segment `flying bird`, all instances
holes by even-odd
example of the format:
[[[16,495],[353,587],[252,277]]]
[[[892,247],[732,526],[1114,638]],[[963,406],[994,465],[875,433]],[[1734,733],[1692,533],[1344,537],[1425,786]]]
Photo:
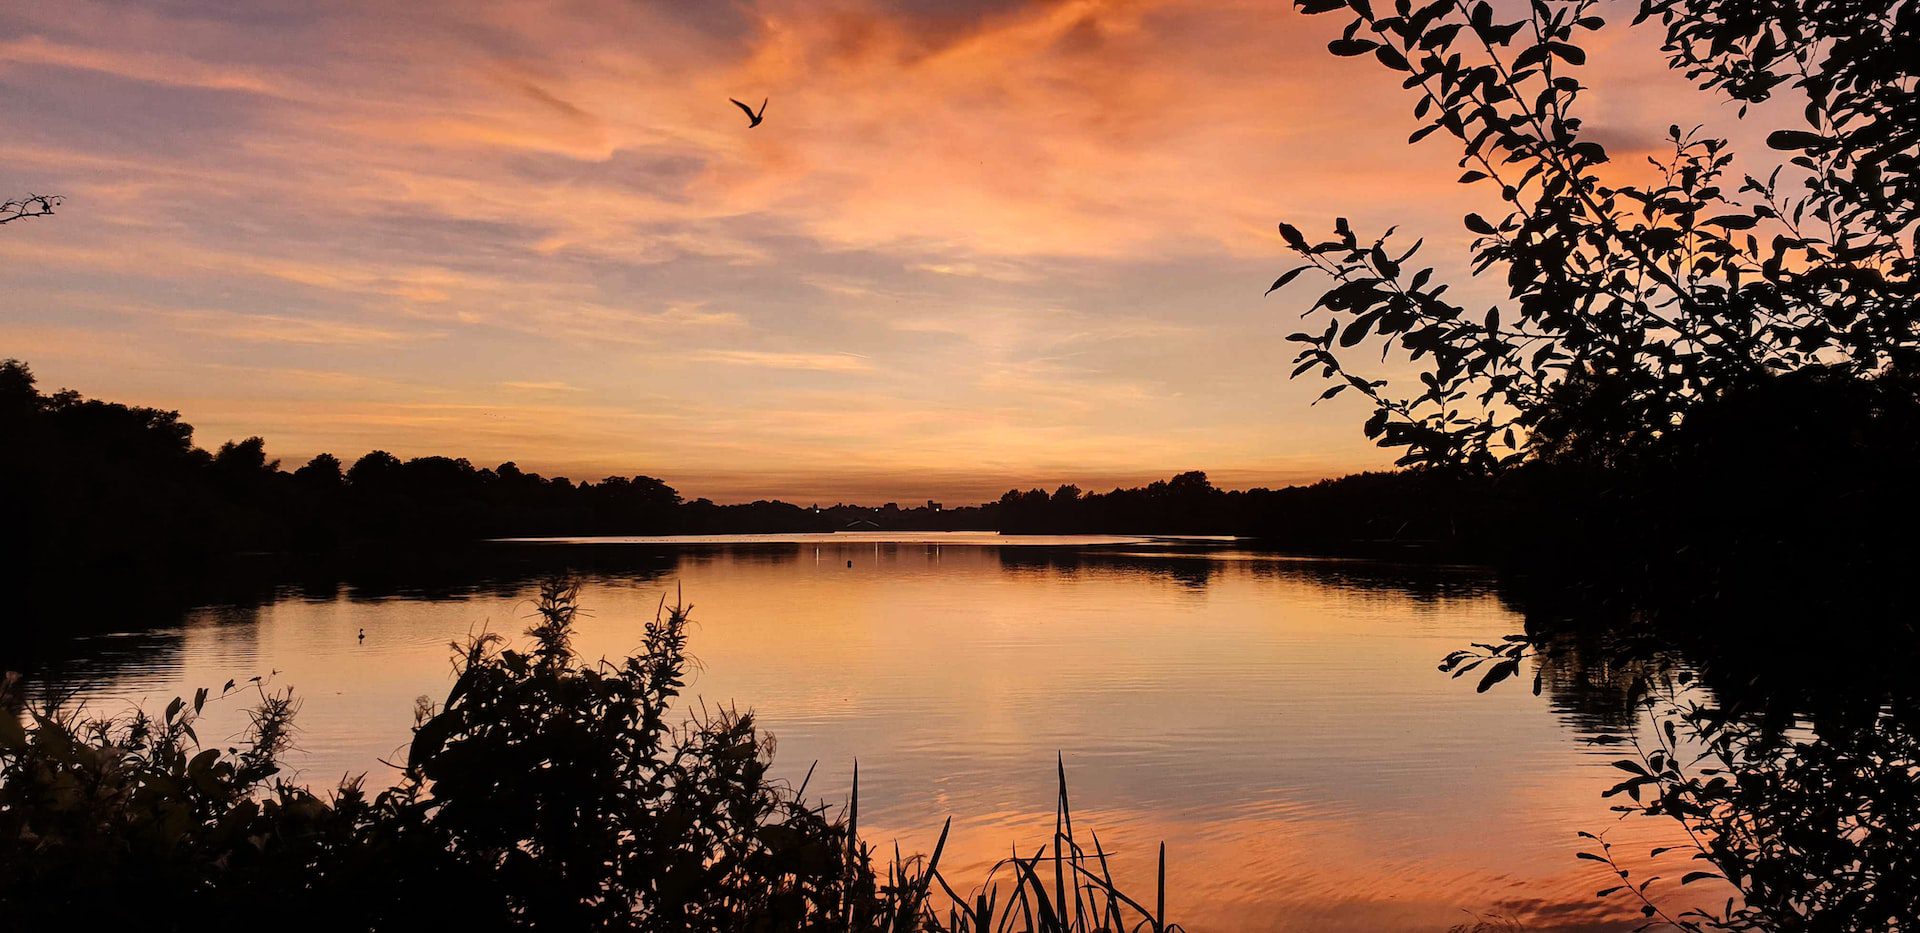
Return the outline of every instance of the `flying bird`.
[[[739,100],[730,98],[731,102],[742,110],[750,120],[749,129],[759,126],[762,122],[767,103],[765,98],[758,112]]]

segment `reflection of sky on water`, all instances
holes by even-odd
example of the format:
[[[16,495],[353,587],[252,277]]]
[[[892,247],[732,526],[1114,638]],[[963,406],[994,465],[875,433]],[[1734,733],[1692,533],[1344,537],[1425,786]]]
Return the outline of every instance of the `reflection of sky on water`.
[[[688,697],[754,707],[779,743],[779,771],[796,780],[817,760],[812,790],[842,800],[855,758],[861,763],[862,822],[877,838],[924,850],[946,815],[957,817],[947,865],[971,879],[1015,841],[1032,849],[1050,832],[1055,753],[1064,754],[1081,825],[1098,829],[1123,871],[1147,878],[1156,841],[1167,840],[1172,905],[1197,928],[1436,930],[1465,918],[1460,909],[1528,914],[1533,929],[1583,929],[1604,912],[1591,896],[1604,879],[1573,857],[1575,830],[1607,828],[1608,754],[1579,740],[1614,717],[1579,707],[1556,670],[1545,698],[1512,683],[1482,696],[1434,671],[1447,650],[1517,630],[1520,622],[1476,570],[1282,558],[1214,544],[1109,542],[1104,547],[1003,546],[990,540],[815,541],[544,549],[539,562],[481,566],[427,583],[304,583],[256,606],[198,609],[172,630],[96,638],[36,680],[36,690],[73,689],[97,708],[162,703],[179,692],[267,673],[302,696],[296,764],[310,783],[368,770],[376,782],[406,740],[414,696],[441,696],[450,681],[449,643],[485,629],[515,634],[527,626],[534,580],[555,561],[588,565],[577,647],[588,656],[623,654],[639,642],[639,625],[678,587],[695,606],[691,650],[700,663]],[[202,737],[228,736],[240,722],[232,702],[211,717]]]

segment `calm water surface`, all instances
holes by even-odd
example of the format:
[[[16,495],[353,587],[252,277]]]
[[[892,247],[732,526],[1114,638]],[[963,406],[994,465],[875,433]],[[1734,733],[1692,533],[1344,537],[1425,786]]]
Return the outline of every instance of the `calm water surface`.
[[[1630,930],[1632,920],[1592,896],[1608,880],[1574,855],[1577,831],[1609,829],[1617,842],[1659,844],[1631,824],[1615,825],[1599,793],[1613,783],[1610,751],[1583,740],[1620,724],[1591,694],[1551,672],[1542,697],[1513,681],[1484,695],[1434,670],[1446,651],[1521,628],[1480,571],[1284,557],[1211,542],[1117,538],[1003,538],[992,534],[844,535],[606,540],[540,544],[541,560],[418,586],[331,584],[287,587],[252,605],[202,607],[162,631],[92,638],[33,682],[35,691],[70,691],[98,711],[162,703],[194,687],[265,674],[303,698],[295,763],[305,781],[326,784],[349,772],[389,782],[419,694],[440,699],[451,682],[449,643],[486,630],[517,634],[527,627],[539,576],[558,563],[581,571],[584,583],[577,647],[586,655],[621,656],[640,642],[639,626],[678,591],[694,605],[692,702],[753,707],[778,741],[777,770],[796,780],[817,760],[813,790],[844,801],[855,759],[861,768],[862,826],[873,841],[926,851],[947,815],[955,818],[948,877],[972,880],[1016,844],[1031,851],[1051,833],[1055,755],[1065,756],[1078,825],[1096,828],[1125,877],[1151,882],[1156,843],[1167,842],[1170,914],[1196,930],[1443,930],[1476,914],[1516,917],[1533,930]],[[203,738],[239,729],[237,708],[211,712]]]

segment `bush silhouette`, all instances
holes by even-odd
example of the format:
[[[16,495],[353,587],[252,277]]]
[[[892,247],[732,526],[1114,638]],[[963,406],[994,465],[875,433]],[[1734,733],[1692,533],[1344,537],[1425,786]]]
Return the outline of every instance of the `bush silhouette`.
[[[570,647],[578,586],[554,581],[543,586],[527,644],[516,647],[491,634],[457,647],[457,679],[440,705],[420,698],[412,742],[397,784],[373,794],[354,778],[322,795],[279,778],[296,707],[292,694],[253,683],[174,701],[161,713],[94,719],[56,704],[21,711],[16,679],[9,676],[0,714],[0,913],[23,928],[67,926],[80,917],[100,928],[191,929],[285,917],[313,929],[419,930],[928,931],[1166,929],[1163,892],[1152,910],[1119,892],[1105,872],[1105,852],[1086,853],[1073,837],[1062,772],[1050,891],[1042,881],[1044,853],[1004,861],[970,899],[937,873],[946,831],[927,860],[894,858],[882,879],[857,831],[857,796],[840,817],[769,775],[772,745],[748,713],[725,708],[676,719],[672,706],[684,684],[687,608],[665,606],[645,627],[642,651],[619,662],[583,662]],[[248,730],[231,748],[203,747],[194,726],[208,702],[229,701],[257,690]]]

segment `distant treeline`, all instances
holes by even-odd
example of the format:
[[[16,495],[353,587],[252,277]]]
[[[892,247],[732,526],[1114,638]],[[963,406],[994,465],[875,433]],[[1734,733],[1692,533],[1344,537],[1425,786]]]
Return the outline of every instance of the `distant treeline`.
[[[1488,523],[1486,483],[1437,473],[1366,472],[1307,485],[1272,489],[1225,490],[1213,486],[1204,472],[1190,471],[1145,486],[1087,494],[1067,484],[1050,493],[1040,489],[1008,491],[997,503],[998,528],[1007,533],[1136,533],[1245,536],[1275,543],[1325,549],[1455,547],[1481,539]]]
[[[1114,532],[1231,533],[1286,547],[1374,555],[1428,554],[1497,565],[1508,588],[1544,616],[1589,613],[1600,607],[1656,604],[1696,612],[1706,604],[1735,619],[1744,613],[1774,614],[1786,593],[1827,610],[1884,603],[1889,583],[1909,577],[1920,542],[1920,376],[1894,371],[1863,379],[1836,367],[1812,367],[1750,381],[1694,403],[1689,419],[1623,452],[1555,407],[1534,437],[1532,456],[1494,471],[1434,468],[1354,475],[1301,487],[1228,491],[1213,488],[1199,472],[1143,487],[1087,496],[1074,487],[1009,493],[999,503],[1000,528],[1010,532]],[[1604,407],[1604,399],[1582,397],[1561,404]],[[1904,616],[1867,622],[1912,628]]]
[[[261,437],[226,442],[213,452],[194,446],[192,428],[175,412],[84,398],[74,391],[41,394],[27,365],[11,359],[0,363],[0,434],[8,440],[0,471],[11,538],[28,545],[29,563],[73,569],[76,564],[135,571],[161,568],[219,554],[249,551],[323,551],[369,543],[579,534],[790,532],[875,528],[906,530],[992,529],[993,508],[810,506],[768,501],[723,505],[702,498],[689,501],[660,479],[636,475],[583,483],[521,470],[511,461],[490,469],[448,456],[401,459],[385,451],[372,451],[350,463],[325,453],[292,470],[269,458]]]
[[[1420,506],[1433,492],[1431,480],[1394,473],[1367,473],[1304,487],[1231,491],[1214,487],[1203,472],[1188,472],[1142,487],[1086,495],[1070,484],[1051,492],[1010,490],[997,502],[974,506],[805,506],[770,500],[724,505],[705,499],[686,500],[666,481],[641,475],[580,482],[523,471],[512,461],[487,469],[462,458],[431,456],[404,460],[378,449],[349,462],[324,453],[293,469],[269,457],[262,437],[226,442],[212,452],[194,446],[192,428],[174,412],[85,398],[70,390],[42,395],[24,363],[0,361],[0,416],[14,452],[6,463],[7,484],[40,518],[26,526],[40,530],[57,553],[85,552],[106,539],[122,539],[137,553],[180,533],[244,549],[323,548],[365,539],[657,533],[761,533],[855,530],[994,530],[1012,533],[1134,533],[1247,535],[1279,533],[1303,540],[1449,537],[1452,517]]]
[[[956,508],[846,505],[816,506],[764,500],[736,505],[686,499],[661,479],[642,475],[581,482],[522,470],[511,461],[488,469],[454,457],[401,458],[376,450],[349,462],[325,453],[293,469],[270,457],[261,437],[226,442],[211,452],[194,445],[192,428],[175,412],[85,398],[71,390],[42,394],[25,363],[0,361],[0,429],[9,442],[1,472],[13,538],[29,545],[31,566],[160,573],[209,556],[251,551],[331,551],[365,545],[550,535],[979,530],[1031,533],[1097,532],[1268,536],[1304,544],[1458,538],[1457,517],[1431,477],[1377,473],[1284,490],[1225,491],[1196,471],[1139,488],[1084,495],[1075,487],[1008,493],[997,502]]]
[[[1434,469],[1365,473],[1283,489],[1222,490],[1194,471],[1136,488],[1088,494],[1075,487],[1007,492],[996,503],[954,508],[686,501],[667,483],[645,475],[580,482],[523,471],[510,462],[489,469],[449,457],[400,458],[377,450],[348,463],[325,453],[290,471],[271,458],[257,436],[203,451],[177,413],[83,398],[73,391],[41,394],[25,364],[0,361],[0,472],[9,536],[28,557],[3,566],[31,577],[83,579],[103,571],[132,589],[170,578],[215,557],[251,552],[363,554],[495,537],[612,534],[977,530],[1008,532],[1237,535],[1278,546],[1319,551],[1489,561],[1546,579],[1584,575],[1709,594],[1760,580],[1815,574],[1844,579],[1895,572],[1913,552],[1912,529],[1920,525],[1920,494],[1911,479],[1920,462],[1920,381],[1896,376],[1863,381],[1817,370],[1781,376],[1705,404],[1688,426],[1660,438],[1655,452],[1628,460],[1585,453],[1574,436],[1529,462],[1487,475]]]

